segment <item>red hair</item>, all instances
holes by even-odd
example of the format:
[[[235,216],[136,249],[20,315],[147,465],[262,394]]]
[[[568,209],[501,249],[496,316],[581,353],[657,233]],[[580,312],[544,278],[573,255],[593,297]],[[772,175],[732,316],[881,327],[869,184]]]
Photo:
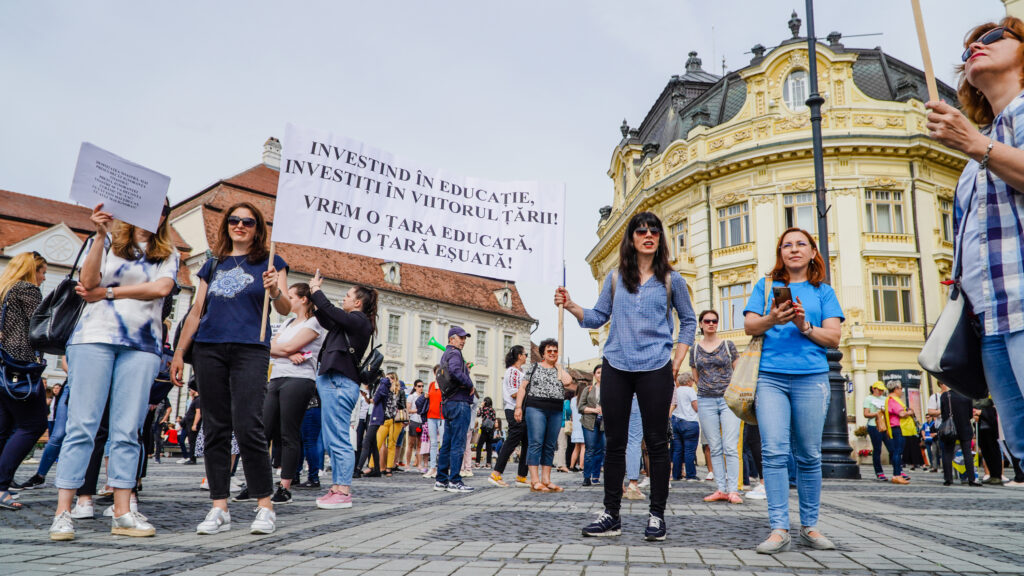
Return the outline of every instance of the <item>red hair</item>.
[[[982,93],[969,83],[965,71],[965,66],[962,64],[957,66],[957,70],[960,74],[960,80],[957,93],[959,102],[964,113],[970,120],[980,126],[987,126],[994,120],[995,114],[991,105]],[[975,27],[965,36],[964,47],[966,48],[976,41],[985,33],[997,27],[1003,27],[1022,44],[1018,49],[1018,61],[1021,65],[1020,87],[1024,87],[1024,21],[1012,16],[1007,16],[998,23],[989,22]]]
[[[798,232],[804,235],[814,251],[814,255],[808,265],[808,282],[817,288],[825,280],[825,264],[815,241],[811,234],[805,230],[797,227],[793,227],[784,231],[778,241],[776,251],[776,262],[770,274],[772,279],[783,282],[788,285],[790,280],[789,273],[784,264],[781,254],[781,250],[784,238],[790,233],[794,232]]]

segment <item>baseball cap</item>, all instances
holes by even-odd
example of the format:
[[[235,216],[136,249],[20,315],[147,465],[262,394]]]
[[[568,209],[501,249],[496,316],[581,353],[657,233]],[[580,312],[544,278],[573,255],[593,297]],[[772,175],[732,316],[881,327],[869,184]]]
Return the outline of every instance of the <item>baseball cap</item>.
[[[469,333],[464,330],[461,326],[453,325],[448,332],[448,338],[451,338],[453,336],[466,337],[470,337]]]

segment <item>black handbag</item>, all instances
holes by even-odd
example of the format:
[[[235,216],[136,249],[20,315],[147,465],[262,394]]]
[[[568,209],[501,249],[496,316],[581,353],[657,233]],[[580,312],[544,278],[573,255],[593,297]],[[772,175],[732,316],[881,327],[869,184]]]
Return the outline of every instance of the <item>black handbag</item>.
[[[919,363],[923,369],[950,388],[969,398],[980,399],[989,395],[981,353],[981,341],[982,329],[960,284],[962,269],[963,232],[966,227],[966,221],[960,224],[960,242],[953,275],[953,283],[950,288],[949,299],[924,344],[918,358]],[[975,192],[983,179],[984,172],[979,172],[979,179],[968,201],[969,208]],[[964,221],[970,212],[965,211]]]
[[[940,413],[942,417],[941,423],[937,432],[938,439],[944,443],[955,443],[958,439],[958,433],[952,416],[951,403],[951,399],[946,395],[947,403],[951,406],[948,415],[942,409],[943,403],[940,396]]]
[[[30,318],[29,327],[29,339],[33,349],[43,353],[62,355],[66,353],[66,346],[77,324],[85,302],[75,291],[78,281],[73,278],[83,253],[88,243],[88,238],[82,245],[69,273],[52,292],[46,295]]]
[[[0,388],[7,396],[16,401],[24,401],[35,392],[40,389],[42,375],[47,365],[45,361],[41,363],[32,361],[27,362],[18,360],[10,356],[0,345]],[[6,298],[0,313],[0,335],[3,331],[7,308]]]

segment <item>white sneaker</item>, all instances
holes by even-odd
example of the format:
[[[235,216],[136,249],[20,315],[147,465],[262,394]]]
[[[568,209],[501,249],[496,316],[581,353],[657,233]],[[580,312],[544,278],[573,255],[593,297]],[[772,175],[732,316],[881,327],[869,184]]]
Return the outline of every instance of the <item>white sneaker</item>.
[[[239,491],[244,486],[244,482],[234,477],[231,477],[229,490],[232,492]],[[207,485],[207,489],[209,489]]]
[[[276,528],[276,513],[270,509],[258,506],[256,516],[250,527],[251,534],[272,534]]]
[[[64,541],[73,540],[75,536],[75,531],[72,517],[68,512],[64,512],[54,518],[51,526],[49,530],[49,536],[51,540],[58,541]]]
[[[200,488],[204,490],[210,490],[209,484],[207,478],[204,477],[201,482]]]
[[[69,514],[72,519],[92,519],[94,516],[94,508],[92,504],[80,506],[76,503]]]
[[[747,499],[760,500],[766,500],[766,495],[764,483],[760,483],[756,486],[745,495]]]
[[[649,476],[645,476],[642,481],[639,482],[638,487],[642,488],[647,487],[650,485],[650,480]]]
[[[422,477],[424,478],[428,478],[432,479],[436,477],[437,473],[436,474],[436,469],[431,469],[424,473]]]
[[[709,471],[704,480],[707,481],[713,481],[714,479],[714,473]]]
[[[231,526],[231,522],[230,513],[217,507],[212,507],[206,516],[203,522],[198,525],[196,532],[201,535],[211,535],[230,530]]]
[[[113,517],[112,521],[111,534],[116,535],[136,537],[149,537],[155,535],[155,528],[150,524],[144,516],[136,512],[130,512],[119,517]]]
[[[188,460],[189,459],[182,458],[178,460],[177,459],[176,464],[185,464]]]
[[[104,509],[103,516],[108,517],[114,517],[114,507],[115,506],[111,505]],[[138,513],[138,504],[137,500],[130,500],[130,512]]]
[[[465,477],[473,477],[473,472],[470,468],[470,470],[463,470],[460,475],[460,476]]]

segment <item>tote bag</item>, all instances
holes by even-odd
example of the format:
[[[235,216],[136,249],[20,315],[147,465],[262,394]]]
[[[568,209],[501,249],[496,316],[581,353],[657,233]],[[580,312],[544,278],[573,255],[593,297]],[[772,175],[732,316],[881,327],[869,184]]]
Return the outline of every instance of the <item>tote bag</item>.
[[[763,334],[752,338],[747,347],[741,355],[733,371],[730,383],[725,392],[724,398],[731,411],[745,423],[756,425],[757,421],[755,406],[756,390],[764,338]],[[771,288],[770,276],[766,275],[764,281],[764,296],[765,308],[764,315],[767,315],[770,305],[769,297]]]

